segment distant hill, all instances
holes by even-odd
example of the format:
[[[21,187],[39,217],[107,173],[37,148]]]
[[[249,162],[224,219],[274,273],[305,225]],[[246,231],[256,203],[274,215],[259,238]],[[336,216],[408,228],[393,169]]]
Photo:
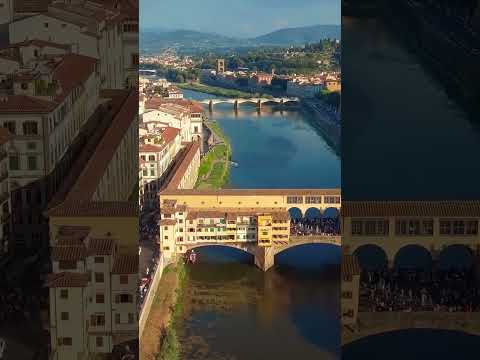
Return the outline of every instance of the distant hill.
[[[174,47],[175,48],[209,48],[220,47],[231,44],[237,40],[220,35],[188,30],[173,30],[169,31],[159,30],[149,30],[140,33],[140,48],[144,51],[151,51]]]
[[[317,42],[322,39],[328,38],[333,39],[340,39],[341,35],[341,29],[340,25],[315,25],[313,26],[281,29],[252,39],[255,43],[262,45],[276,45],[280,46],[299,45],[309,43]]]
[[[333,39],[340,39],[341,31],[340,25],[317,25],[313,26],[280,29],[264,35],[248,39],[234,38],[216,34],[187,30],[146,29],[140,33],[140,47],[143,52],[153,52],[168,48],[174,48],[186,50],[203,50],[225,48],[256,46],[268,45],[273,46],[282,46],[301,45],[307,43],[317,42],[322,39],[328,38]]]

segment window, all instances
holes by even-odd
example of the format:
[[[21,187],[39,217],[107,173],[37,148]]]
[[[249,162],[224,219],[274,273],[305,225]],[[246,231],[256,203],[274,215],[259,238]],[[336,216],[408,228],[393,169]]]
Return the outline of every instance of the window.
[[[33,121],[28,121],[23,123],[23,134],[26,135],[36,135],[38,134],[38,130],[37,123]]]
[[[96,303],[98,303],[103,304],[105,301],[105,297],[103,293],[97,293],[96,296]]]
[[[478,233],[478,221],[476,220],[472,220],[474,221],[467,221],[466,224],[466,234],[471,235],[477,235]]]
[[[445,235],[447,235],[451,233],[451,222],[447,220],[441,220],[440,223],[440,234]]]
[[[120,284],[128,284],[128,275],[120,275]]]
[[[49,27],[49,23],[47,21],[45,24],[44,22],[44,27],[47,28]]]
[[[117,294],[116,297],[116,303],[132,303],[133,301],[133,296],[130,294]]]
[[[128,322],[129,324],[133,324],[134,320],[134,315],[133,313],[129,313],[128,316]]]
[[[61,320],[69,320],[69,313],[67,312],[61,312]]]
[[[99,336],[97,336],[96,339],[96,346],[99,347],[103,347],[103,337]]]
[[[325,196],[324,198],[324,202],[328,204],[339,204],[340,202],[340,197],[338,196]]]
[[[62,337],[64,338],[59,338],[59,345],[71,346],[72,344],[72,338],[70,337]]]
[[[464,234],[465,232],[465,222],[462,220],[457,220],[453,222],[453,226],[454,234],[459,235]]]
[[[306,204],[317,204],[321,203],[321,196],[306,196],[305,201]]]
[[[60,261],[59,262],[59,269],[63,270],[76,269],[76,261],[72,261],[62,260]]]
[[[28,83],[21,83],[21,89],[23,90],[27,90],[28,88]]]
[[[100,272],[96,272],[95,275],[95,282],[99,283],[103,283],[104,281],[104,274]]]
[[[352,235],[362,235],[362,221],[358,221],[352,221]]]
[[[9,121],[4,123],[4,127],[8,129],[11,134],[16,134],[16,123],[12,121]]]
[[[121,318],[120,313],[116,313],[115,316],[115,322],[116,324],[120,324],[121,320]]]
[[[38,166],[37,163],[37,157],[35,156],[28,156],[28,170],[37,170]]]
[[[155,161],[155,156],[153,155],[149,155],[148,160],[151,161]]]
[[[105,314],[103,313],[99,313],[91,315],[91,322],[92,326],[104,326],[105,324]]]
[[[9,165],[11,170],[19,170],[20,166],[19,165],[19,157],[16,155],[11,155],[9,158]]]
[[[104,263],[104,257],[102,256],[97,256],[94,258],[94,262],[97,263]]]
[[[301,196],[287,196],[287,203],[292,204],[299,204],[303,203],[303,197]]]
[[[30,150],[35,150],[36,148],[36,143],[34,142],[28,142],[27,145],[27,149]]]
[[[60,298],[64,299],[68,299],[68,289],[61,289],[60,292]]]

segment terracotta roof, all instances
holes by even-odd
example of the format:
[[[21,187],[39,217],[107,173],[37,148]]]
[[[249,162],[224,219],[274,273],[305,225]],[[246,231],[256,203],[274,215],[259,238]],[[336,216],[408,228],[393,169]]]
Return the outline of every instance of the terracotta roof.
[[[134,274],[138,273],[139,259],[138,255],[120,255],[115,259],[112,270],[112,274]]]
[[[12,47],[23,47],[34,46],[42,48],[45,47],[50,47],[67,50],[71,47],[70,46],[65,44],[61,44],[49,41],[47,41],[39,39],[30,39],[32,40],[27,40],[22,42],[11,44]]]
[[[21,13],[32,13],[43,12],[47,11],[48,7],[48,5],[53,1],[51,0],[15,0],[14,2],[13,0],[14,8],[14,12]]]
[[[191,189],[178,189],[166,188],[168,189],[162,190],[160,194],[165,196],[172,195],[170,196],[181,195],[196,195],[200,196],[207,195],[249,196],[253,196],[257,195],[261,196],[268,195],[287,195],[310,196],[341,196],[341,189],[224,189],[212,191],[207,191]]]
[[[174,225],[176,224],[176,220],[170,219],[161,219],[159,223],[160,225],[161,226]]]
[[[72,246],[56,246],[52,247],[51,252],[51,259],[55,261],[73,261],[84,260],[87,255],[87,250],[85,246],[81,245],[76,245]]]
[[[341,216],[347,217],[404,216],[428,216],[441,217],[450,216],[455,217],[459,216],[472,217],[480,217],[480,201],[345,201],[342,203]]]
[[[54,102],[50,101],[28,96],[24,95],[7,95],[6,97],[0,100],[0,113],[37,113],[42,114],[51,112],[58,105]]]
[[[116,115],[111,124],[96,147],[95,151],[88,161],[80,175],[66,197],[66,201],[81,201],[87,199],[91,199],[97,188],[99,183],[126,133],[138,115],[138,93],[132,89]],[[111,93],[103,92],[107,96]],[[119,90],[113,93],[123,92]]]
[[[63,225],[59,227],[58,234],[61,235],[65,235],[85,237],[86,236],[90,233],[91,229],[89,226],[81,226],[67,225]]]
[[[172,104],[183,107],[183,108],[191,113],[203,113],[204,109],[202,105],[195,101],[184,99],[166,99],[158,97],[153,97],[146,100],[145,105],[145,109],[158,109],[161,105],[166,104]]]
[[[179,186],[184,175],[191,163],[196,154],[199,152],[200,146],[198,142],[192,142],[187,146],[183,154],[182,159],[175,164],[174,168],[171,173],[174,175],[167,181],[166,189],[178,189],[178,185]]]
[[[63,100],[74,88],[81,85],[95,72],[95,68],[97,61],[95,58],[76,54],[66,54],[62,59],[55,69],[52,75],[53,80],[56,80],[61,86],[61,93],[55,96],[55,100],[59,102]]]
[[[112,254],[115,246],[115,240],[111,238],[93,238],[89,240],[88,245],[88,254],[91,255],[99,255],[103,256],[110,255]]]
[[[134,202],[103,202],[81,201],[71,203],[65,202],[47,211],[48,217],[138,217],[138,204]]]
[[[65,272],[57,273],[48,274],[47,279],[47,286],[51,288],[68,287],[83,287],[87,286],[89,279],[88,274],[81,273]]]
[[[158,145],[146,144],[140,144],[139,148],[139,152],[143,152],[158,153],[164,148]]]
[[[167,144],[174,140],[180,133],[180,129],[172,127],[166,127],[162,133],[161,134],[162,139],[164,140],[166,144]]]
[[[361,270],[357,259],[356,256],[348,254],[347,254],[342,255],[341,271],[342,279],[346,279],[350,276],[357,275],[359,275]]]
[[[95,150],[107,131],[111,126],[113,122],[113,118],[117,115],[125,100],[128,96],[129,92],[125,90],[101,90],[101,97],[109,99],[108,102],[99,106],[88,122],[94,122],[96,125],[92,135],[88,137],[87,143],[83,147],[82,151],[78,156],[63,182],[49,203],[48,208],[54,207],[64,202],[81,175],[84,173],[86,166],[95,153]],[[104,118],[102,122],[98,123],[98,116]],[[79,200],[85,200],[83,197]]]
[[[2,145],[6,143],[7,142],[12,139],[13,135],[9,132],[7,128],[1,127],[0,128],[0,145]]]

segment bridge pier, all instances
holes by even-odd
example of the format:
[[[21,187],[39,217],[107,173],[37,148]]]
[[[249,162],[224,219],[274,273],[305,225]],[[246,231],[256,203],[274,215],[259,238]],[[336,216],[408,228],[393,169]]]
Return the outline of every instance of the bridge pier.
[[[257,103],[257,110],[261,110],[261,100],[258,100]]]
[[[263,271],[265,272],[269,270],[274,264],[274,249],[272,246],[268,247],[263,247],[257,246],[255,250],[255,265]]]
[[[238,111],[238,100],[235,100],[234,103],[234,110],[237,111]]]
[[[209,111],[212,112],[213,110],[213,102],[211,99],[209,102]]]

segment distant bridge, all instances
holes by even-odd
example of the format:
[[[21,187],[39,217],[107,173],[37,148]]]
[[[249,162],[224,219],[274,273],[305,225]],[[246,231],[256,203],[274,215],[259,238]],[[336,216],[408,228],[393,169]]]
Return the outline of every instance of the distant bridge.
[[[300,99],[297,97],[280,97],[274,98],[258,97],[256,98],[243,98],[221,99],[207,99],[200,101],[200,103],[209,105],[209,109],[213,110],[213,105],[225,103],[233,104],[234,109],[237,110],[240,104],[248,103],[251,104],[255,104],[259,110],[263,104],[271,104],[284,105],[288,103],[299,103]]]

